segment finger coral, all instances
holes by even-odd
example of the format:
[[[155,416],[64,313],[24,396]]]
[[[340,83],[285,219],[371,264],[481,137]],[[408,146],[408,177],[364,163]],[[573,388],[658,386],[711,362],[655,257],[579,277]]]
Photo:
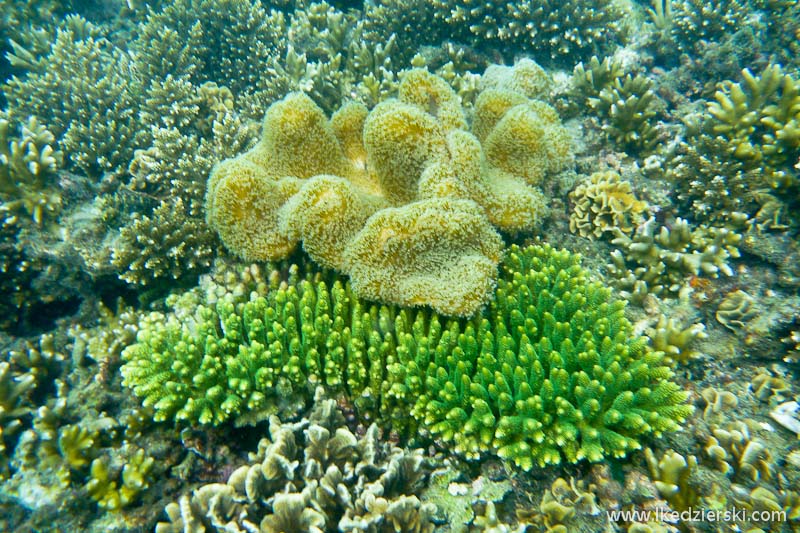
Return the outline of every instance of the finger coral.
[[[445,318],[426,310],[415,311],[364,303],[337,279],[328,284],[318,273],[246,301],[229,295],[208,306],[197,302],[192,312],[166,317],[158,313],[142,321],[136,343],[124,351],[123,382],[155,410],[156,419],[215,425],[233,419],[247,424],[305,397],[309,385],[324,385],[329,391],[348,394],[362,416],[375,420],[404,436],[427,435],[452,446],[456,453],[475,459],[486,453],[498,455],[527,470],[534,466],[620,456],[640,447],[641,437],[673,430],[691,411],[684,392],[669,380],[671,373],[663,353],[651,351],[644,337],[636,337],[624,315],[624,303],[612,300],[610,290],[589,279],[577,256],[545,246],[522,249],[514,246],[505,255],[493,303],[484,313],[466,322]]]
[[[618,229],[614,229],[616,238],[611,242],[619,248],[612,253],[612,263],[608,266],[611,276],[617,279],[617,285],[627,295],[638,295],[637,299],[647,294],[659,296],[675,296],[687,289],[687,280],[691,275],[714,277],[723,274],[729,276],[734,274],[728,259],[739,257],[738,245],[742,236],[728,229],[703,226],[693,228],[686,220],[678,219],[670,227],[657,225],[656,219],[652,217],[636,228],[630,237]]]
[[[20,128],[19,135],[15,135],[8,120],[0,115],[0,212],[4,216],[14,216],[18,211],[22,211],[41,226],[46,216],[57,215],[61,205],[61,197],[55,185],[56,174],[62,164],[63,154],[53,147],[55,136],[32,116]]]
[[[399,87],[398,99],[383,101],[370,112],[361,104],[347,103],[329,118],[308,96],[293,92],[267,109],[260,142],[250,151],[216,165],[207,183],[206,218],[229,250],[246,260],[283,259],[300,243],[314,261],[354,277],[352,289],[358,296],[393,304],[430,306],[446,315],[471,316],[489,300],[503,243],[495,230],[524,231],[533,229],[545,210],[545,201],[537,186],[547,177],[566,168],[571,159],[571,140],[552,107],[525,95],[534,91],[529,80],[539,74],[534,63],[526,61],[505,72],[505,78],[518,81],[492,83],[476,113],[475,134],[467,130],[466,116],[457,96],[444,80],[421,69],[408,71]]]

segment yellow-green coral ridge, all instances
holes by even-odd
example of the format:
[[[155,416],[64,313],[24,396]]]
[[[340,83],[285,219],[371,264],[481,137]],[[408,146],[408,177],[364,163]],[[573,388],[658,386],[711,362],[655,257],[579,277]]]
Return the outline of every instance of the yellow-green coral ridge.
[[[468,321],[443,318],[434,313],[362,303],[338,280],[328,285],[319,274],[240,304],[225,298],[212,307],[200,305],[192,320],[144,323],[136,344],[125,350],[124,382],[156,410],[157,420],[175,419],[204,424],[217,424],[262,411],[294,397],[309,397],[308,385],[322,384],[334,392],[348,394],[363,416],[376,418],[399,433],[428,435],[472,459],[484,453],[497,454],[525,469],[540,465],[624,455],[640,446],[639,437],[673,430],[690,412],[685,393],[669,380],[671,373],[660,352],[651,351],[645,339],[633,335],[631,324],[624,317],[624,303],[612,300],[608,289],[589,279],[577,256],[545,246],[521,249],[515,246],[505,254],[493,304],[482,314]]]

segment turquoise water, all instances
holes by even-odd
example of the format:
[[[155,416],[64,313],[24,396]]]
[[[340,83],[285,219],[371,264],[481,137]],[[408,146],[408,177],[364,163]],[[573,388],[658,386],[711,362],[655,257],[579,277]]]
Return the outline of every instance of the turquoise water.
[[[9,531],[530,532],[797,531],[800,527],[800,413],[797,402],[800,343],[800,60],[800,6],[791,1],[605,0],[491,3],[422,0],[354,2],[215,0],[65,2],[2,0],[0,89],[0,529]]]

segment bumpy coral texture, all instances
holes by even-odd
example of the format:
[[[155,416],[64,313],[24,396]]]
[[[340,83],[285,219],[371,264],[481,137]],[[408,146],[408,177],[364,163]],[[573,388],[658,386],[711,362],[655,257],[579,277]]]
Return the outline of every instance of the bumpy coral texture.
[[[671,373],[663,353],[651,351],[644,337],[636,337],[624,314],[624,306],[601,283],[590,281],[577,256],[547,247],[513,248],[504,259],[494,301],[485,312],[469,321],[449,320],[427,310],[414,311],[365,303],[337,279],[330,285],[315,275],[245,301],[227,296],[212,306],[199,304],[189,317],[155,315],[143,323],[136,343],[124,352],[123,382],[155,410],[156,419],[215,425],[234,418],[244,423],[308,395],[308,386],[324,385],[330,392],[347,394],[362,416],[385,425],[402,436],[427,435],[449,444],[456,453],[475,459],[486,453],[499,455],[522,468],[623,455],[639,447],[642,436],[671,431],[691,412],[685,393],[669,380]]]
[[[355,294],[368,299],[402,305],[427,305],[448,316],[471,316],[489,301],[503,244],[497,230],[526,231],[534,228],[546,206],[538,186],[546,177],[565,168],[571,159],[570,140],[552,107],[496,82],[480,96],[471,133],[458,97],[444,80],[423,70],[411,70],[400,85],[398,99],[384,101],[369,112],[361,104],[347,103],[330,118],[307,96],[294,92],[270,107],[264,120],[262,139],[251,151],[217,165],[207,183],[206,218],[230,251],[247,260],[274,260],[286,257],[301,242],[306,252],[319,264],[350,275]],[[528,93],[537,69],[529,60],[518,65],[519,75],[507,75]]]

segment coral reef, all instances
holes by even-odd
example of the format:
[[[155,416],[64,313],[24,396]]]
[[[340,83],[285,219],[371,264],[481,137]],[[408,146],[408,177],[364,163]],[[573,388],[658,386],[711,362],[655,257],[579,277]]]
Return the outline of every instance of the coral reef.
[[[649,294],[657,296],[675,296],[686,289],[689,276],[703,276],[716,277],[721,273],[729,276],[734,274],[727,260],[739,257],[737,245],[742,236],[727,229],[701,226],[693,229],[686,220],[678,219],[669,227],[658,226],[656,219],[652,217],[636,228],[635,232],[630,236],[617,229],[615,233],[616,237],[612,242],[619,249],[612,251],[612,263],[608,265],[609,274],[615,278],[620,289],[640,302],[642,296]]]
[[[19,136],[14,135],[8,120],[0,116],[0,193],[2,201],[0,205],[0,214],[5,218],[18,216],[20,212],[31,217],[36,224],[40,225],[44,223],[46,217],[52,217],[58,214],[61,206],[61,197],[55,185],[56,175],[63,159],[63,154],[54,148],[55,137],[47,128],[37,122],[36,117],[30,117],[26,123],[20,125]]]
[[[418,427],[470,459],[486,452],[496,453],[527,470],[533,466],[622,455],[640,446],[638,437],[672,430],[691,412],[684,393],[671,381],[661,353],[650,351],[644,338],[633,337],[621,303],[610,300],[610,291],[587,279],[575,256],[546,247],[511,248],[502,264],[497,293],[486,314],[462,326],[456,321],[443,322],[435,315],[363,304],[338,280],[329,286],[316,277],[239,304],[231,297],[217,301],[214,307],[200,305],[182,321],[155,313],[144,320],[136,343],[124,352],[123,381],[156,410],[156,419],[216,424],[245,415],[245,421],[288,404],[310,384],[320,383],[335,391],[346,389],[363,416],[373,416],[400,433],[410,434]]]
[[[794,531],[800,523],[800,416],[796,383],[800,346],[800,128],[800,4],[790,0],[525,0],[502,4],[456,0],[276,0],[0,0],[0,378],[0,529],[19,531],[326,531],[494,533],[615,531],[673,533],[715,529],[715,524],[646,520],[647,514],[695,509],[769,511],[765,520],[736,519],[719,527],[745,531]],[[639,511],[639,518],[610,521],[612,511]]]
[[[625,28],[621,22],[628,11],[624,6],[604,0],[556,2],[545,0],[525,0],[502,5],[478,4],[461,0],[437,0],[433,2],[414,1],[410,4],[393,0],[382,0],[367,5],[365,16],[373,33],[385,37],[392,33],[405,38],[399,43],[402,50],[415,50],[419,44],[429,44],[447,39],[502,50],[510,59],[522,53],[531,54],[537,61],[573,64],[575,60],[614,45],[624,38]],[[426,39],[420,42],[411,38],[425,34]],[[434,31],[428,32],[435,20]]]
[[[306,252],[318,263],[350,275],[355,294],[374,300],[404,305],[427,305],[447,315],[471,316],[489,300],[502,243],[494,228],[517,231],[532,229],[545,209],[541,193],[535,188],[544,177],[564,168],[570,159],[570,141],[553,108],[509,89],[489,88],[476,101],[474,135],[466,131],[465,115],[455,93],[444,80],[422,70],[411,70],[400,83],[398,100],[386,100],[369,113],[359,104],[346,104],[329,119],[309,97],[295,93],[272,105],[265,115],[262,139],[251,151],[217,165],[209,178],[206,197],[206,218],[229,249],[246,260],[283,259],[301,241]],[[518,68],[532,70],[530,63],[521,63]]]
[[[709,103],[708,112],[714,117],[713,132],[727,140],[730,148],[728,153],[746,164],[763,164],[778,171],[786,165],[794,165],[800,152],[800,141],[796,131],[797,109],[800,98],[800,85],[791,75],[784,73],[779,65],[769,65],[759,76],[755,76],[748,70],[743,71],[744,84],[729,82],[714,94],[716,102]],[[773,178],[776,186],[781,185],[781,172]]]
[[[689,206],[698,220],[721,221],[741,226],[744,220],[751,219],[762,229],[785,230],[796,225],[797,175],[795,166],[800,155],[800,137],[797,133],[798,105],[800,98],[800,85],[794,77],[775,64],[766,66],[759,76],[746,69],[741,73],[742,83],[728,81],[720,85],[708,107],[708,116],[700,120],[690,116],[690,129],[686,141],[677,146],[675,162],[667,173],[679,186],[678,197]]]
[[[421,503],[416,495],[426,485],[429,467],[421,449],[405,451],[379,441],[378,427],[372,424],[363,436],[357,438],[345,424],[345,419],[332,399],[323,400],[319,389],[314,406],[306,418],[294,423],[284,423],[277,416],[270,417],[269,438],[261,439],[257,453],[250,455],[250,463],[235,470],[225,483],[206,484],[165,507],[169,520],[155,526],[158,533],[201,529],[205,531],[255,530],[277,533],[289,531],[399,531],[423,533],[433,532],[433,503]]]

